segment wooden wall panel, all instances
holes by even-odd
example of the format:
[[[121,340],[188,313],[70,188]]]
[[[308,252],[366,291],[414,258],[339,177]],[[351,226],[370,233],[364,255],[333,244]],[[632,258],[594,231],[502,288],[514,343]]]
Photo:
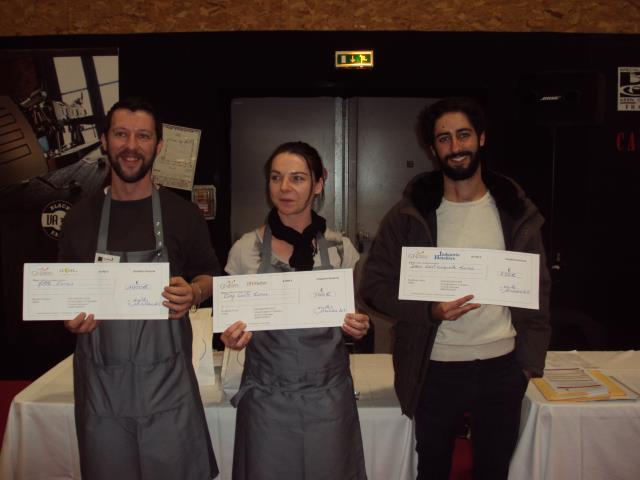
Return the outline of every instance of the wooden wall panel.
[[[12,36],[145,33],[152,32],[187,32],[265,30],[373,30],[533,32],[638,33],[640,29],[640,3],[636,0],[421,0],[187,0],[178,2],[173,0],[4,0],[0,4],[0,36]]]

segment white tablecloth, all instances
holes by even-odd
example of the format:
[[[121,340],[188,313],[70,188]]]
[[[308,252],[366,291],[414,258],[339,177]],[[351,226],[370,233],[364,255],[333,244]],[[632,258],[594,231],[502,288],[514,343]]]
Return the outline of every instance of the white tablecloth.
[[[520,440],[511,465],[510,476],[512,480],[542,479],[547,480],[630,480],[640,478],[640,401],[595,402],[559,404],[545,401],[535,386],[530,384],[523,404]],[[72,366],[70,356],[37,380],[15,398],[10,409],[0,460],[0,480],[80,479],[73,411]],[[411,422],[401,414],[393,389],[393,371],[390,355],[354,355],[351,360],[356,389],[362,394],[358,402],[367,472],[370,480],[409,480],[415,478],[416,456]],[[201,388],[206,416],[221,474],[218,479],[225,480],[230,478],[233,449],[235,410],[221,394],[219,388],[208,386]],[[640,384],[640,352],[580,352],[581,359],[636,386]],[[564,357],[557,352],[550,352],[548,360],[552,362]]]
[[[72,381],[72,357],[69,357],[34,382],[15,398],[10,409],[0,459],[0,480],[80,479],[80,473],[74,421]],[[402,415],[393,388],[393,373],[390,355],[353,355],[351,361],[356,390],[360,392],[358,404],[367,470],[370,480],[407,480],[415,478],[416,455],[414,449],[412,422]],[[235,411],[217,386],[203,386],[201,390],[208,425],[221,474],[218,478],[224,480],[231,478],[235,419]]]
[[[523,402],[519,442],[511,462],[510,479],[525,480],[640,480],[640,401],[634,400],[560,403],[547,401],[531,382]],[[640,383],[640,351],[619,352],[548,352],[547,367],[565,365],[570,361],[577,360],[574,365],[593,366],[621,380],[637,390]]]

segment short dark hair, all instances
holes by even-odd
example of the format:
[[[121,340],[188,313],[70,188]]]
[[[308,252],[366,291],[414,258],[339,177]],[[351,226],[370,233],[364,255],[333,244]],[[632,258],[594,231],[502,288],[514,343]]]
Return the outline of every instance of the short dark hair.
[[[265,163],[264,170],[267,188],[267,193],[269,190],[269,184],[273,160],[280,154],[285,153],[296,154],[304,159],[312,175],[314,181],[321,179],[325,180],[325,169],[320,155],[316,149],[307,143],[299,141],[287,142],[280,145],[276,148]],[[321,205],[324,200],[324,185],[320,195],[319,204]]]
[[[132,111],[143,111],[151,115],[154,120],[155,128],[155,133],[159,142],[162,138],[162,123],[155,108],[148,100],[138,97],[130,97],[118,101],[110,109],[105,118],[103,128],[101,133],[106,135],[110,129],[114,112],[119,109],[124,109]]]
[[[475,130],[478,136],[486,132],[486,118],[484,110],[476,100],[468,97],[450,97],[442,99],[431,105],[426,107],[419,115],[418,120],[418,130],[421,138],[428,147],[432,147],[435,141],[435,133],[434,131],[437,120],[447,113],[458,112],[465,114]]]

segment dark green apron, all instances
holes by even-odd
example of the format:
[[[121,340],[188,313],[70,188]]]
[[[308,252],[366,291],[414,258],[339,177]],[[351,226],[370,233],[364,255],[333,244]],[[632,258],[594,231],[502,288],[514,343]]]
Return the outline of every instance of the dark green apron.
[[[180,479],[207,480],[216,476],[218,472],[191,358],[192,336],[189,320],[187,315],[179,320],[118,320],[104,321],[90,334],[78,335],[74,363],[75,414],[83,479],[136,480]],[[120,262],[169,262],[168,253],[165,245],[159,193],[154,187],[152,195],[153,224],[156,247],[153,251],[114,252],[107,249],[111,201],[110,190],[106,195],[102,210],[96,253],[120,256]]]
[[[366,480],[364,459],[359,421],[347,352],[340,328],[334,327],[253,332],[253,337],[247,348],[242,381],[239,392],[231,401],[237,407],[233,475],[233,480]],[[268,225],[265,230],[258,273],[279,272],[272,264],[271,233]],[[326,238],[320,234],[316,239],[321,260],[320,269],[331,269]]]

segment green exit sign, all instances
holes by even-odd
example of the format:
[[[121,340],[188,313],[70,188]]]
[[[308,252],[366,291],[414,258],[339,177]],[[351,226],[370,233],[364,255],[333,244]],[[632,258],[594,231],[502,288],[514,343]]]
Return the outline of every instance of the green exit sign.
[[[373,68],[374,56],[373,50],[362,50],[358,51],[335,51],[335,67],[340,69],[349,68]]]

